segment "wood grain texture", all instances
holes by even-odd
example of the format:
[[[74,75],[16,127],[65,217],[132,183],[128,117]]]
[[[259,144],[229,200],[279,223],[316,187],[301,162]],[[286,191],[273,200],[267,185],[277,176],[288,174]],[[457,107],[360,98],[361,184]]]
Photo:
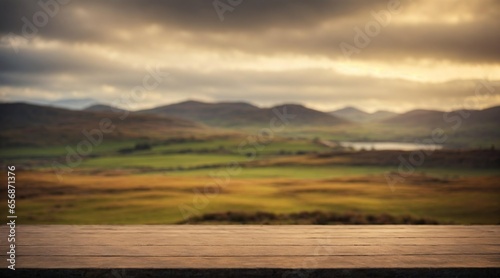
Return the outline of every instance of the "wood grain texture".
[[[188,269],[237,269],[260,268],[287,269],[385,268],[500,268],[500,226],[295,226],[192,226],[188,225],[166,226],[93,226],[50,225],[30,226],[17,226],[16,251],[16,265],[18,269],[27,268],[53,269],[57,268],[74,269],[89,268],[96,269],[123,268]],[[7,254],[7,227],[1,227],[1,254]],[[6,266],[6,255],[0,257]]]

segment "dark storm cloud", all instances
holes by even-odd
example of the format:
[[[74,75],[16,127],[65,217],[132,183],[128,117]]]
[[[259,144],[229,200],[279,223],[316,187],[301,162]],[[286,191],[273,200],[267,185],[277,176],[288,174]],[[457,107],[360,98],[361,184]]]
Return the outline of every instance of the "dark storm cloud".
[[[449,25],[427,24],[424,29],[422,26],[390,26],[384,32],[384,38],[380,40],[374,39],[366,52],[360,54],[358,57],[376,59],[378,55],[385,58],[390,57],[398,57],[405,56],[415,58],[425,57],[423,58],[447,59],[472,63],[500,63],[500,33],[500,20],[496,19],[491,19],[488,21],[477,22],[466,24]]]
[[[273,27],[293,28],[298,27],[313,27],[318,24],[333,17],[342,17],[348,15],[355,14],[364,10],[379,7],[387,2],[387,0],[332,1],[322,0],[277,0],[271,1],[263,0],[241,1],[240,5],[236,6],[234,12],[227,12],[225,19],[230,20],[229,25],[220,21],[212,1],[202,0],[178,0],[170,1],[148,0],[103,0],[94,0],[80,1],[74,0],[65,5],[61,5],[62,11],[80,8],[85,8],[91,11],[94,18],[108,18],[107,22],[112,24],[112,20],[119,20],[120,25],[126,21],[130,23],[153,22],[181,27],[186,29],[212,31],[216,29],[227,30],[231,29],[240,31],[262,29]],[[1,26],[0,31],[5,32],[21,29],[23,24],[20,19],[25,16],[30,19],[35,12],[41,9],[34,1],[26,0],[9,0],[0,2],[0,20]],[[60,21],[71,21],[70,17],[57,15],[53,20]],[[42,0],[42,2],[52,2],[57,0]],[[227,4],[225,0],[220,1]]]
[[[102,59],[89,57],[80,51],[74,51],[67,49],[33,48],[35,49],[28,48],[23,50],[22,55],[13,55],[11,49],[0,47],[0,73],[33,73],[37,74],[54,73],[73,73],[77,74],[96,73],[115,71],[120,69],[120,65],[115,65],[108,63],[102,63]]]
[[[220,21],[212,1],[200,0],[157,1],[153,0],[131,1],[99,1],[95,0],[81,1],[74,0],[59,7],[60,12],[50,19],[47,25],[39,29],[37,34],[43,38],[74,42],[88,42],[106,44],[122,47],[134,47],[138,42],[126,44],[112,36],[117,29],[126,29],[138,35],[148,24],[157,24],[165,30],[157,40],[168,42],[169,34],[179,42],[195,47],[208,48],[215,51],[232,50],[263,54],[290,53],[313,56],[326,56],[334,59],[344,56],[338,45],[343,42],[354,45],[355,27],[363,29],[367,23],[374,20],[371,13],[387,9],[388,0],[333,1],[317,0],[302,1],[298,0],[244,0],[232,10],[224,13],[224,22]],[[474,12],[474,20],[449,24],[435,22],[403,25],[394,23],[382,29],[366,48],[349,58],[358,59],[397,60],[403,58],[426,58],[439,60],[444,59],[470,63],[500,63],[500,15],[500,1],[485,0],[481,1],[463,1],[460,6],[453,2],[448,9]],[[42,9],[32,1],[24,0],[18,1],[8,0],[0,2],[0,34],[14,33],[20,36],[24,23],[21,19],[25,17],[31,21],[34,13]],[[418,9],[420,1],[401,0],[402,11],[407,12]],[[184,37],[175,37],[177,33],[190,34]],[[78,10],[85,12],[87,16],[78,16]]]

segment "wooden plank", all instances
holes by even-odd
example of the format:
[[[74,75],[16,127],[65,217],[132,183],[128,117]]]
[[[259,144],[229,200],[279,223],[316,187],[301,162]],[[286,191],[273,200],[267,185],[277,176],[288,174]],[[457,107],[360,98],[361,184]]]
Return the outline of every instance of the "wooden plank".
[[[216,268],[287,268],[291,269],[306,268],[322,269],[328,268],[437,268],[452,267],[456,268],[499,267],[500,255],[458,255],[454,256],[446,255],[413,255],[403,256],[399,255],[381,256],[330,256],[326,257],[300,256],[233,257],[144,257],[130,257],[62,256],[19,256],[17,268],[196,268],[207,269]]]
[[[126,231],[148,230],[153,231],[183,231],[185,230],[207,232],[214,231],[248,231],[271,230],[279,232],[289,231],[294,232],[301,230],[331,231],[346,230],[357,232],[358,231],[392,231],[415,230],[424,231],[463,230],[469,231],[473,230],[480,231],[488,231],[500,233],[497,225],[413,225],[21,225],[17,228],[25,232],[37,232],[45,230],[52,231],[62,228],[66,229],[70,228],[75,231],[82,231],[86,230],[93,231],[105,230],[107,231],[114,230],[123,232]],[[6,229],[2,225],[1,229]]]
[[[120,246],[124,245],[135,246],[219,246],[223,245],[232,246],[255,246],[259,245],[286,246],[321,245],[341,246],[348,245],[358,246],[367,245],[459,245],[496,245],[500,244],[498,238],[388,238],[330,238],[326,237],[320,238],[297,238],[275,237],[259,237],[255,236],[241,237],[230,236],[224,237],[213,237],[208,236],[202,237],[185,235],[184,237],[168,238],[159,235],[144,237],[140,234],[133,236],[116,235],[111,237],[104,235],[91,235],[79,237],[74,235],[70,235],[63,237],[50,237],[44,236],[28,238],[19,236],[17,245],[21,246],[25,245],[32,246],[85,246],[89,245],[106,246]]]
[[[420,245],[400,246],[396,245],[376,246],[324,246],[320,245],[302,246],[229,246],[224,245],[220,246],[199,246],[179,248],[173,248],[162,246],[135,246],[124,245],[120,246],[86,246],[82,248],[76,248],[72,246],[19,246],[16,252],[21,256],[27,256],[35,254],[42,256],[123,256],[129,254],[136,257],[145,256],[171,256],[178,257],[182,256],[187,257],[199,256],[203,257],[218,256],[296,256],[304,255],[317,256],[342,255],[392,255],[396,254],[403,255],[425,255],[432,254],[436,255],[485,254],[500,254],[500,245]],[[2,253],[7,251],[5,247]]]
[[[258,229],[235,229],[230,226],[221,226],[225,228],[216,230],[213,229],[201,230],[192,226],[183,226],[183,229],[179,228],[173,229],[170,228],[162,229],[155,226],[135,227],[131,229],[126,226],[122,228],[100,229],[85,229],[70,226],[72,227],[63,229],[55,227],[35,229],[19,228],[17,232],[27,237],[31,235],[38,236],[42,234],[48,234],[60,236],[87,234],[95,234],[104,233],[110,236],[121,234],[142,234],[146,236],[153,234],[160,234],[166,237],[171,237],[188,234],[195,236],[226,236],[231,235],[238,236],[251,234],[257,236],[264,236],[273,235],[277,236],[300,237],[304,236],[317,237],[406,237],[411,238],[416,237],[420,238],[463,237],[472,237],[476,238],[498,236],[500,235],[497,229],[457,228],[435,229],[421,228],[404,229],[400,230],[375,228],[370,230],[356,226],[350,228],[336,229],[324,229],[299,227],[295,230],[280,227],[272,229],[265,227]]]
[[[163,234],[166,236],[175,236],[187,233],[194,235],[222,235],[246,235],[250,233],[254,235],[263,235],[270,234],[280,236],[300,236],[304,233],[309,236],[322,235],[345,237],[391,237],[393,236],[404,237],[483,237],[500,236],[500,233],[488,231],[468,230],[453,230],[437,231],[433,230],[427,231],[414,230],[406,231],[356,231],[358,230],[351,231],[347,230],[331,231],[303,230],[289,231],[285,232],[277,230],[258,230],[218,231],[202,232],[188,229],[182,230],[161,230],[155,231],[138,229],[136,230],[121,231],[117,230],[104,230],[94,231],[90,230],[82,231],[74,230],[49,230],[31,231],[19,230],[19,232],[26,236],[43,234],[44,233],[50,233],[56,235],[66,235],[70,231],[74,235],[80,235],[101,233],[105,233],[110,235],[121,234],[130,234],[139,233],[147,235],[152,234]]]
[[[85,226],[55,225],[25,226],[17,226],[17,268],[108,268],[277,268],[281,269],[312,268],[453,268],[500,267],[500,226],[276,226],[195,226],[189,225],[167,226],[128,225],[106,226]],[[6,236],[0,236],[0,254],[7,254]],[[7,227],[1,227],[0,232],[4,235],[8,232]],[[0,256],[1,261],[6,261],[6,256]]]

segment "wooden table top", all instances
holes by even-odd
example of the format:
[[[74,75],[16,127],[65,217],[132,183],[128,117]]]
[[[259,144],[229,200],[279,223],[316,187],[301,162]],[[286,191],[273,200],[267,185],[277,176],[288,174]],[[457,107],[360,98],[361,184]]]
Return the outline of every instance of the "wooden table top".
[[[241,268],[306,269],[365,268],[500,268],[500,226],[407,226],[403,225],[365,226],[303,226],[177,225],[89,225],[83,226],[61,225],[19,225],[16,234],[16,268],[66,269],[97,268],[199,269],[237,269]],[[6,269],[7,227],[2,227],[1,246],[2,261]]]

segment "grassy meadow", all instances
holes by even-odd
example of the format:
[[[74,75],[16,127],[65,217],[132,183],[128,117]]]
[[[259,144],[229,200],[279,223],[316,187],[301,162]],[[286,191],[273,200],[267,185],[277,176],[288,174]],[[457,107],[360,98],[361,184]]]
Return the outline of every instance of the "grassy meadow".
[[[124,141],[108,142],[98,147],[71,170],[55,173],[51,163],[55,161],[65,165],[65,149],[61,147],[34,148],[15,148],[1,150],[1,155],[17,167],[17,212],[20,223],[31,224],[168,224],[191,223],[193,219],[204,218],[200,223],[247,223],[247,218],[222,219],[212,216],[230,213],[267,213],[280,216],[271,224],[291,224],[290,215],[311,212],[363,215],[368,218],[388,215],[392,217],[409,217],[413,219],[427,219],[444,224],[500,224],[500,188],[498,184],[499,170],[494,166],[499,156],[498,151],[480,151],[475,153],[438,151],[427,158],[426,162],[395,184],[388,183],[387,175],[398,171],[398,156],[409,152],[384,151],[363,151],[359,152],[340,150],[322,144],[317,140],[305,138],[277,138],[265,144],[259,144],[243,136],[229,136],[213,138],[174,139],[162,141]],[[341,223],[350,223],[348,219]]]

